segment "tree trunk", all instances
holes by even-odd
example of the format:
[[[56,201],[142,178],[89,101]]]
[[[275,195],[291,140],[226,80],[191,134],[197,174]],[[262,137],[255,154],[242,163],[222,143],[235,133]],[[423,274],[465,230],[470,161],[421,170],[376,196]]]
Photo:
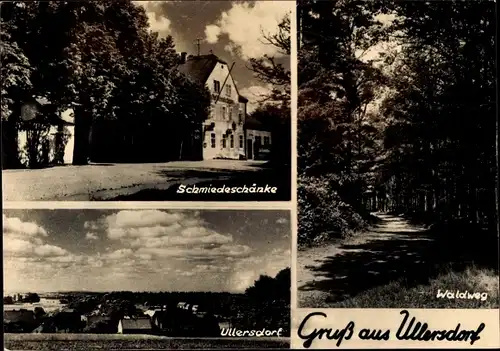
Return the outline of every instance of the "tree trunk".
[[[19,168],[21,165],[19,152],[20,152],[18,144],[18,130],[14,121],[2,121],[2,169]]]
[[[496,166],[495,179],[495,215],[493,218],[496,223],[496,228],[497,238],[500,238],[500,204],[499,195],[500,197],[499,190],[500,184],[499,175],[500,167],[499,169],[500,164],[499,157],[499,127],[498,116],[496,119],[496,140],[495,156],[496,154],[495,161]]]
[[[74,108],[74,117],[75,124],[74,131],[74,142],[73,161],[73,165],[84,165],[88,164],[89,148],[90,124],[90,115],[85,111],[81,108]]]

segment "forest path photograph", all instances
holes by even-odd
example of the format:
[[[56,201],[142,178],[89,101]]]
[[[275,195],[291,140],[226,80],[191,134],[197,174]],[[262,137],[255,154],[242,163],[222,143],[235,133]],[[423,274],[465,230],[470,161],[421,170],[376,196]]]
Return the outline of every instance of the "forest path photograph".
[[[327,2],[298,1],[297,15],[298,31],[298,162],[298,225],[297,282],[299,308],[498,308],[498,123],[495,112],[496,86],[495,3],[488,1],[466,2],[372,2],[339,0]]]

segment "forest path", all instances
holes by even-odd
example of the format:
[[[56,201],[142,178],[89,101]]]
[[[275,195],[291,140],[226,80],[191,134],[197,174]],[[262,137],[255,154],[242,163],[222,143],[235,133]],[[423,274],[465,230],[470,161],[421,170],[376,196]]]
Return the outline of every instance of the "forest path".
[[[297,264],[297,290],[298,308],[328,307],[367,290],[408,276],[411,270],[412,277],[416,274],[425,276],[436,255],[432,239],[427,236],[425,228],[414,225],[400,217],[386,214],[374,213],[380,220],[379,224],[373,226],[368,230],[350,239],[318,247],[298,251]]]

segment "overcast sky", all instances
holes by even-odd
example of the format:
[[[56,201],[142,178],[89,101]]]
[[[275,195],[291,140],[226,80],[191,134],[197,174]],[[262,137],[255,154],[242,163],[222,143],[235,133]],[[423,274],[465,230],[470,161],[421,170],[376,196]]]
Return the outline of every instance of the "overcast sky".
[[[290,57],[281,57],[274,47],[263,43],[262,33],[271,34],[276,33],[278,23],[295,5],[294,1],[200,1],[135,1],[137,5],[144,7],[147,12],[151,29],[163,36],[171,34],[174,39],[177,51],[192,54],[197,54],[196,38],[201,39],[201,54],[208,54],[210,50],[216,55],[230,64],[236,62],[232,72],[240,93],[248,98],[254,107],[261,94],[269,91],[269,87],[253,77],[253,73],[246,68],[249,58],[261,58],[263,54],[279,57],[279,62],[290,68]]]
[[[242,292],[262,274],[274,276],[282,269],[290,266],[290,224],[288,211],[265,211],[125,210],[5,210],[3,215],[4,293],[36,291],[41,292],[77,290],[102,291],[124,290],[139,291],[219,291]]]

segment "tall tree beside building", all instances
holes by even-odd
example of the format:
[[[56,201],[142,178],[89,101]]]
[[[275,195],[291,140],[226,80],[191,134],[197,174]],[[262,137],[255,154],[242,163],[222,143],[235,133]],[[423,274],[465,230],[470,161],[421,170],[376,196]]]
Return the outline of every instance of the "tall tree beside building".
[[[279,23],[276,33],[272,34],[266,33],[263,34],[263,42],[274,47],[277,53],[276,55],[265,55],[260,58],[251,58],[249,61],[249,69],[253,71],[256,78],[267,85],[272,87],[270,92],[261,97],[261,101],[257,110],[252,113],[252,117],[256,119],[265,126],[270,129],[272,136],[271,156],[273,162],[289,165],[291,160],[291,71],[279,62],[279,57],[285,57],[290,58],[291,50],[291,42],[290,38],[291,32],[290,15],[288,14]]]
[[[2,162],[5,167],[17,167],[20,162],[18,158],[17,131],[20,105],[19,102],[29,95],[32,88],[31,79],[32,68],[28,59],[21,48],[13,39],[7,28],[2,25],[0,28],[0,58],[1,66],[0,70],[1,82],[1,111],[2,133]]]

